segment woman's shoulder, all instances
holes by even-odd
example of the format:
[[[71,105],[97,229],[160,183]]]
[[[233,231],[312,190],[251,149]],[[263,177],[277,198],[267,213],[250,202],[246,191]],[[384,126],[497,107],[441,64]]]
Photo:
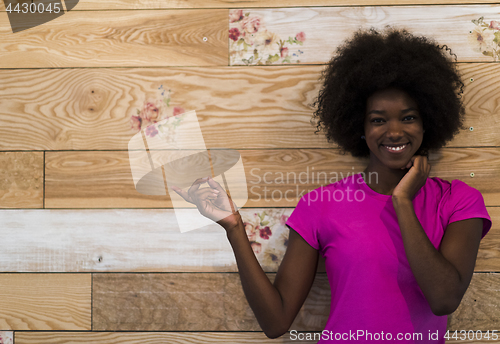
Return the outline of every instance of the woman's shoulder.
[[[440,195],[447,198],[459,198],[464,196],[468,196],[472,195],[476,197],[481,195],[480,191],[464,182],[460,180],[456,179],[450,181],[437,177],[433,177],[427,179],[425,186],[426,192],[430,192],[436,194],[436,196]]]

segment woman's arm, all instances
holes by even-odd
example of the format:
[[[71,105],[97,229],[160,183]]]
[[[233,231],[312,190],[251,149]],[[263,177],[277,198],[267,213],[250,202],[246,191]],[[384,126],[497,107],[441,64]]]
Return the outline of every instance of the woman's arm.
[[[287,249],[276,276],[274,284],[270,282],[256,258],[249,241],[240,215],[235,205],[220,185],[211,178],[203,178],[195,181],[187,192],[175,187],[172,189],[187,201],[196,205],[201,214],[219,223],[226,231],[227,236],[234,252],[243,289],[246,297],[262,329],[269,338],[275,338],[284,334],[290,327],[308,294],[315,277],[318,259],[318,251],[307,243],[298,233],[291,228]],[[209,184],[208,188],[199,188],[205,181]]]
[[[459,305],[470,283],[472,277],[482,232],[483,220],[479,218],[475,218],[454,222],[448,225],[441,243],[439,251],[434,248],[417,218],[411,200],[405,199],[400,199],[393,202],[397,215],[407,258],[413,273],[434,314],[439,315],[445,315],[454,312]]]
[[[287,249],[276,276],[274,284],[271,283],[258,262],[251,247],[242,222],[235,228],[227,230],[227,235],[234,252],[243,289],[246,297],[262,329],[269,338],[275,338],[281,336],[288,330],[305,300],[314,281],[318,259],[318,251],[309,245],[295,230],[291,229]]]
[[[430,165],[425,156],[414,156],[407,165],[410,169],[393,191],[392,200],[397,216],[408,261],[414,275],[434,314],[439,315],[451,314],[459,305],[470,283],[474,268],[482,233],[483,221],[479,217],[450,223],[446,230],[438,252],[431,243],[416,216],[412,202],[414,195],[425,183],[430,171]]]

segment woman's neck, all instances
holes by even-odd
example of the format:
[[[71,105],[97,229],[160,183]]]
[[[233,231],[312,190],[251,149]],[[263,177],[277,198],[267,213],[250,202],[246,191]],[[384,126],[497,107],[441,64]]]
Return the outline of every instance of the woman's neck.
[[[392,195],[393,191],[405,174],[407,173],[408,169],[391,169],[384,165],[379,165],[375,166],[370,163],[364,171],[365,183],[373,190],[378,193],[386,195]],[[368,178],[366,177],[371,174],[376,176],[376,178]]]

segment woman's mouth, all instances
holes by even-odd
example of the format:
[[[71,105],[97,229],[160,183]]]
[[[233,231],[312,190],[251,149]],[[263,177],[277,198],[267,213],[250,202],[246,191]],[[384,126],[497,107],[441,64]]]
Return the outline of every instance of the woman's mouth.
[[[408,143],[397,146],[390,146],[382,145],[386,151],[390,152],[388,153],[396,154],[405,152],[410,144],[411,143]]]

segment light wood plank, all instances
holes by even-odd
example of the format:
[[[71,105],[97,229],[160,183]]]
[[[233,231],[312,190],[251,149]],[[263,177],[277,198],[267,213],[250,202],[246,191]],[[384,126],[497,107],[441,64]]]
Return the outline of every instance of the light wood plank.
[[[226,65],[228,50],[222,51],[228,45],[227,10],[205,9],[207,10],[143,11],[97,11],[90,17],[83,11],[72,11],[57,19],[13,35],[7,20],[0,23],[0,41],[5,52],[0,60],[0,68],[72,67],[115,66],[151,66]],[[377,27],[382,28],[388,24],[407,27],[413,32],[434,37],[442,44],[448,44],[455,52],[461,62],[492,62],[492,58],[474,50],[477,45],[469,43],[470,32],[476,27],[471,21],[484,15],[486,20],[495,20],[499,13],[499,7],[494,5],[469,5],[465,6],[432,6],[432,12],[425,6],[351,7],[321,7],[269,9],[249,9],[249,14],[261,17],[262,27],[285,40],[303,31],[307,38],[303,46],[289,45],[290,56],[300,48],[304,53],[299,56],[300,63],[319,64],[328,62],[338,45],[360,27]],[[253,48],[246,55],[232,55],[231,65],[245,64],[241,59],[253,56]],[[63,35],[63,29],[65,40],[55,39]],[[94,54],[98,59],[89,59]],[[207,37],[208,41],[204,42],[202,37]]]
[[[0,208],[43,208],[43,179],[44,173],[43,152],[0,152]]]
[[[172,202],[169,195],[161,196],[143,195],[135,190],[129,159],[128,152],[118,151],[90,152],[46,152],[46,162],[45,207],[50,208],[144,208],[150,207],[171,208]],[[245,172],[248,201],[245,207],[294,207],[302,195],[320,186],[336,182],[349,175],[362,172],[368,164],[368,160],[340,154],[338,149],[286,149],[270,150],[240,150]],[[429,156],[431,167],[430,177],[436,176],[447,180],[460,179],[481,192],[487,206],[500,206],[500,183],[497,178],[500,167],[500,150],[496,148],[445,148]],[[165,155],[171,154],[166,150]]]
[[[238,274],[98,274],[94,276],[93,298],[94,302],[93,315],[93,329],[99,331],[214,331],[256,331],[260,329],[244,296]],[[449,329],[458,329],[491,330],[500,328],[500,317],[497,311],[499,300],[497,296],[500,285],[500,274],[487,274],[475,273],[471,285],[458,309],[451,317]],[[330,290],[326,274],[317,274],[310,293],[291,328],[300,331],[320,331],[324,328],[329,312]],[[274,280],[275,274],[269,274],[270,281]]]
[[[130,119],[137,114],[147,99],[162,99],[159,87],[171,90],[169,113],[175,107],[196,110],[207,148],[328,148],[337,146],[327,142],[323,133],[314,134],[315,128],[310,122],[313,109],[308,106],[318,94],[320,87],[319,79],[323,66],[284,66],[262,67],[257,66],[250,68],[243,67],[207,68],[154,68],[148,69],[0,70],[0,150],[127,150],[129,141],[136,132],[131,129]],[[458,64],[466,84],[464,99],[466,107],[466,126],[475,128],[461,132],[447,147],[482,146],[500,146],[500,94],[497,90],[500,70],[496,64]]]
[[[16,344],[163,344],[167,343],[172,344],[198,344],[202,343],[223,344],[269,344],[282,343],[290,344],[297,343],[297,340],[291,340],[290,335],[286,334],[279,338],[275,339],[269,339],[261,332],[163,332],[81,332],[64,333],[58,332],[15,332]],[[318,341],[304,341],[299,343],[315,343]]]
[[[304,339],[299,341],[289,333],[282,336],[276,339],[269,339],[261,332],[227,332],[223,333],[217,332],[201,332],[203,333],[189,332],[185,333],[181,332],[122,332],[118,333],[114,332],[74,332],[70,333],[50,332],[16,332],[16,344],[127,344],[163,344],[167,342],[173,344],[194,344],[205,343],[238,344],[265,344],[284,343],[288,344],[299,343],[317,343],[317,340],[308,340]],[[485,343],[486,340],[481,341],[471,340],[450,340],[445,343],[469,343],[474,344]],[[486,343],[500,343],[500,340],[490,340]],[[314,336],[314,333],[303,333],[304,336],[309,335]]]
[[[291,63],[327,63],[335,49],[357,29],[374,27],[381,29],[388,25],[407,28],[415,34],[433,37],[441,44],[446,44],[455,52],[460,62],[494,61],[493,57],[486,56],[473,50],[479,47],[476,39],[475,44],[470,43],[470,37],[475,37],[473,31],[477,26],[470,21],[483,17],[489,22],[499,17],[500,7],[495,5],[472,5],[468,6],[431,6],[404,6],[374,7],[326,7],[263,9],[247,9],[243,11],[244,16],[253,17],[257,31],[252,34],[259,38],[261,32],[273,32],[280,40],[288,41],[289,37],[294,38],[300,31],[306,35],[303,44],[285,43]],[[245,50],[242,37],[230,39],[230,65],[237,65],[265,63],[269,55],[280,54],[282,50],[276,45],[265,47],[252,38],[245,37],[245,42],[252,46]],[[244,32],[247,19],[238,20],[233,18],[229,28]],[[284,63],[285,58],[276,58],[275,63]],[[493,42],[493,30],[486,29],[491,33],[491,44],[497,46]],[[258,56],[253,56],[256,48]],[[251,56],[255,58],[249,63]]]
[[[97,11],[92,13],[77,11],[72,11],[50,22],[13,34],[7,16],[3,14],[0,24],[0,68],[94,67],[161,66],[202,66],[227,65],[228,53],[227,10],[207,10],[147,11]]]
[[[91,274],[0,274],[0,330],[91,330]]]
[[[0,271],[5,272],[236,272],[237,268],[233,253],[223,228],[215,224],[184,233],[179,232],[174,210],[133,209],[123,210],[100,210],[0,210],[0,232],[2,239],[2,250],[0,250]],[[244,221],[255,225],[255,213],[262,215],[266,212],[272,234],[269,239],[262,238],[257,234],[252,240],[259,244],[254,247],[258,260],[266,272],[276,272],[286,249],[288,230],[280,221],[282,215],[289,216],[293,209],[289,208],[262,209],[256,208],[250,209],[242,208],[240,212]],[[494,226],[481,242],[475,271],[500,271],[500,207],[487,207]],[[325,270],[322,258],[318,267],[319,272]]]
[[[178,8],[187,9],[191,8],[195,9],[204,8],[248,8],[269,7],[269,2],[262,0],[177,0],[173,1],[151,0],[138,0],[134,1],[124,0],[110,0],[106,1],[90,0],[65,0],[67,5],[77,3],[73,10],[77,11],[82,10],[109,10],[132,9],[169,9]],[[341,0],[274,0],[271,6],[284,8],[288,7],[329,6],[363,6],[386,5],[409,5],[464,4],[485,4],[489,3],[496,4],[497,0],[357,0],[353,1]],[[0,11],[5,11],[5,6],[0,1]]]
[[[13,344],[14,337],[14,333],[12,332],[4,331],[0,331],[0,343],[5,344]]]
[[[269,6],[269,2],[262,0],[177,0],[173,1],[151,0],[138,0],[134,1],[124,0],[110,0],[105,2],[96,0],[65,0],[66,4],[78,4],[73,10],[77,11],[82,10],[109,10],[132,9],[170,9],[179,8],[183,9],[218,8],[261,8]],[[274,0],[271,7],[279,7],[283,8],[290,7],[331,6],[364,6],[387,5],[411,5],[464,4],[496,4],[497,0],[357,0],[353,1],[341,0]],[[5,11],[5,5],[0,2],[0,11]]]

